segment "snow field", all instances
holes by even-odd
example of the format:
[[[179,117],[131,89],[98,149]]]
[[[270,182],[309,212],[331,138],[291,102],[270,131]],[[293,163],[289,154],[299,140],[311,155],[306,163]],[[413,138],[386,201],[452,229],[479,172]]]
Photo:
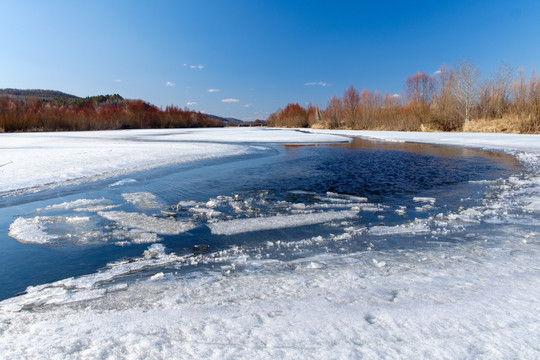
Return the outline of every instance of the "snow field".
[[[0,352],[5,359],[32,358],[246,358],[366,358],[475,358],[479,359],[538,358],[540,353],[540,238],[539,234],[540,164],[540,143],[538,136],[353,132],[331,132],[343,135],[352,134],[396,141],[416,141],[503,150],[513,154],[528,168],[524,175],[490,182],[491,191],[480,205],[393,226],[345,227],[343,234],[315,237],[293,242],[270,241],[256,248],[235,247],[218,252],[193,256],[169,253],[161,244],[152,244],[140,258],[114,263],[97,273],[29,288],[26,294],[0,302]],[[326,207],[311,207],[303,203],[273,202],[269,217],[296,223],[300,216],[365,211],[396,212],[405,208],[387,209],[360,199],[345,199],[339,194],[326,194]],[[264,195],[242,198],[216,198],[206,202],[182,201],[175,206],[184,209],[205,209],[200,215],[208,225],[254,220]],[[384,237],[405,237],[423,233],[438,246],[389,251],[368,249],[355,252],[309,252],[316,246],[347,244],[363,236]],[[29,231],[37,240],[50,235],[40,222],[69,221],[43,216],[13,222],[14,230]],[[126,223],[132,215],[128,212],[96,210],[113,218],[129,231],[144,230],[136,227],[153,216]],[[267,253],[285,249],[307,253],[302,259],[268,260]],[[115,204],[90,200],[58,205],[73,212],[82,207]],[[181,276],[176,271],[191,264],[206,264],[210,266]],[[126,276],[136,271],[147,271],[149,276],[138,282],[126,282]],[[258,130],[249,135],[263,137],[270,133],[277,139],[281,130]],[[420,205],[436,206],[437,200],[419,195],[416,200]],[[437,242],[438,237],[449,235],[456,239],[456,243]],[[195,136],[211,138],[217,133],[197,131]],[[208,210],[222,212],[214,218]],[[191,136],[178,132],[172,137]]]
[[[53,301],[37,304],[40,311],[20,311],[15,318],[5,309],[10,301],[5,302],[0,318],[3,332],[0,344],[6,359],[29,356],[40,358],[60,356],[66,357],[140,358],[144,357],[205,358],[359,358],[505,358],[509,357],[534,358],[540,350],[540,336],[537,312],[540,283],[537,266],[531,267],[530,261],[539,254],[528,251],[501,252],[496,249],[466,248],[454,249],[451,255],[441,259],[440,252],[358,253],[341,257],[309,258],[293,263],[293,269],[268,262],[261,271],[246,271],[229,276],[214,273],[180,277],[168,272],[131,285],[118,284],[106,289],[88,291],[67,296],[57,304]]]

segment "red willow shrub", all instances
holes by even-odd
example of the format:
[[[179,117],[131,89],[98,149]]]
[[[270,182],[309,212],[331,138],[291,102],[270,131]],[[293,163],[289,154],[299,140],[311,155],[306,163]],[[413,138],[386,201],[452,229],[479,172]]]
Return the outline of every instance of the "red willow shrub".
[[[75,98],[37,99],[31,96],[27,97],[4,95],[0,95],[0,132],[33,131],[68,131],[161,128],[210,127],[224,127],[224,122],[201,113],[168,105],[164,110],[141,100],[126,100],[118,95],[97,96],[83,99]]]

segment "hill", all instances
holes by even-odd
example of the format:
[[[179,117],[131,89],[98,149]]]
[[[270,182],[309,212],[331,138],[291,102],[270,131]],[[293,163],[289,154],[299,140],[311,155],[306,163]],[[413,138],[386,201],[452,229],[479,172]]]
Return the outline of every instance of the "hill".
[[[22,99],[32,97],[39,100],[66,99],[77,99],[80,97],[55,90],[31,89],[27,90],[19,89],[5,88],[7,89],[0,89],[0,96],[5,95],[16,98]]]
[[[110,95],[101,95],[83,98],[53,90],[34,90],[0,89],[0,132],[31,131],[71,131],[151,128],[219,127],[225,126],[226,121],[198,112],[173,106],[167,106],[164,110],[142,100],[125,99],[118,94]]]

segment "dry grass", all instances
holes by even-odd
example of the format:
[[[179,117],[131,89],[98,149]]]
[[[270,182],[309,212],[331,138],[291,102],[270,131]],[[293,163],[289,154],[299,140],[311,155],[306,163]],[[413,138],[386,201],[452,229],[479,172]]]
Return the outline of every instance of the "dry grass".
[[[506,117],[495,119],[475,119],[465,122],[463,129],[464,132],[474,132],[497,133],[525,133],[536,132],[532,123],[529,119],[524,119],[517,116],[506,116]]]
[[[475,119],[465,122],[463,126],[463,132],[475,132],[498,133],[520,133],[520,126],[521,122],[517,118],[511,117],[504,117],[506,118],[492,119]]]

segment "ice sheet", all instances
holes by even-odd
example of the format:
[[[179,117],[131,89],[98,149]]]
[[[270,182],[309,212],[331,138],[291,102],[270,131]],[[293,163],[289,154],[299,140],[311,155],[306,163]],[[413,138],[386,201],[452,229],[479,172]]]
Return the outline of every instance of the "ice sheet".
[[[32,133],[0,134],[0,194],[10,191],[60,184],[78,179],[99,178],[119,175],[169,164],[240,155],[256,151],[264,151],[269,149],[260,145],[252,148],[244,143],[249,142],[306,143],[348,141],[345,137],[330,135],[317,135],[291,130],[269,130],[257,128],[233,128],[229,129],[168,129],[82,132]],[[119,186],[123,182],[118,182],[112,185]]]

